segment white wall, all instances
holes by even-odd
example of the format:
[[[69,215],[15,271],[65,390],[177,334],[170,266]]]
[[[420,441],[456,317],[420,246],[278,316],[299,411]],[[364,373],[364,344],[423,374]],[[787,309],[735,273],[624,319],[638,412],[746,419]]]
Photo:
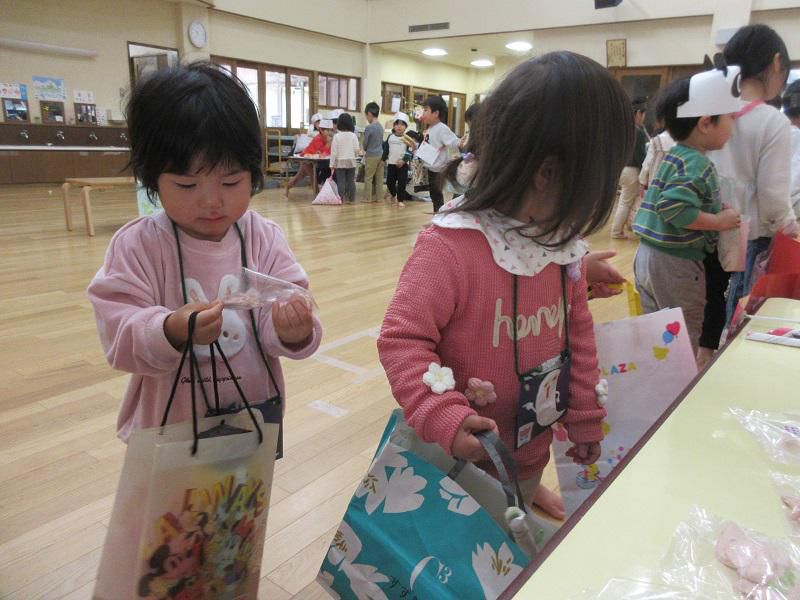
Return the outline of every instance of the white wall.
[[[367,42],[367,18],[368,2],[363,0],[213,0],[215,9],[235,14],[248,16],[298,28],[314,31],[363,42]]]
[[[0,37],[91,50],[98,54],[94,59],[0,48],[0,82],[27,83],[31,113],[35,118],[40,114],[39,101],[32,98],[32,76],[47,76],[64,78],[67,92],[65,107],[67,122],[73,117],[73,89],[94,91],[97,106],[112,109],[114,118],[121,118],[120,89],[128,87],[130,83],[127,48],[128,41],[167,47],[178,47],[175,24],[177,5],[160,0],[140,0],[126,3],[123,12],[117,3],[104,0],[48,0],[26,1],[0,0]]]
[[[691,16],[709,16],[718,11],[725,11],[727,0],[626,0],[617,8],[595,10],[592,0],[567,0],[557,3],[552,0],[531,0],[508,2],[512,8],[501,10],[502,2],[491,4],[483,0],[440,0],[434,3],[427,0],[406,0],[400,12],[394,0],[370,0],[369,27],[369,42],[375,42],[446,36],[471,35],[496,32],[519,31],[582,26],[596,24],[673,18]],[[408,25],[450,21],[450,30],[408,34]],[[779,0],[761,0],[761,4],[784,4]],[[800,2],[795,1],[792,5],[800,8]]]
[[[209,41],[211,54],[260,62],[359,77],[363,76],[363,43],[340,39],[212,10],[209,14]]]

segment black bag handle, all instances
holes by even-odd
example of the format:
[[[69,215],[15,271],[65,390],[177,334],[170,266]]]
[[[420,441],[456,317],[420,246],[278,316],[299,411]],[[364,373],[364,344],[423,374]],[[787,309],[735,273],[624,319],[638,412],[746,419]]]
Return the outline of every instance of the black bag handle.
[[[193,340],[198,312],[194,312],[189,316],[188,325],[188,337],[182,353],[181,359],[162,418],[161,427],[165,427],[187,356],[190,364],[190,375],[193,435],[192,455],[196,454],[199,441],[195,382],[201,378],[194,350]],[[214,348],[218,351],[249,415],[258,433],[259,444],[263,442],[263,433],[253,411],[242,390],[218,341],[215,340],[211,345],[212,357]],[[212,359],[212,375],[214,382],[215,404],[219,410],[219,397],[216,379],[216,370]],[[202,381],[199,382],[202,390]]]

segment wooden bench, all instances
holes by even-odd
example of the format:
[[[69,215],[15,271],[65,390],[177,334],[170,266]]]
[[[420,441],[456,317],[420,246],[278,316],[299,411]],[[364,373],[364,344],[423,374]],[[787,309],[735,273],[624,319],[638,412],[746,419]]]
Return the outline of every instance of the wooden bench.
[[[87,232],[89,236],[95,236],[93,221],[90,194],[93,189],[100,190],[109,189],[117,187],[126,187],[135,185],[135,177],[102,177],[100,178],[67,178],[62,186],[63,198],[66,226],[67,230],[71,231],[73,227],[70,205],[70,189],[72,185],[81,187],[81,195],[84,211]]]

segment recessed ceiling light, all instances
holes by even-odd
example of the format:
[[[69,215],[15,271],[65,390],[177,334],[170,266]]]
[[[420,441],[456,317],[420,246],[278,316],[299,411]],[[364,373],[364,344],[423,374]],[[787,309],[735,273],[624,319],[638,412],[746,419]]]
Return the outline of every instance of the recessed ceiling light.
[[[449,54],[444,49],[438,48],[427,48],[422,51],[422,53],[428,56],[443,56]]]
[[[524,52],[528,51],[532,49],[532,45],[528,42],[524,41],[514,41],[506,44],[506,48],[511,50],[520,52]]]
[[[471,65],[477,67],[482,68],[489,67],[493,66],[493,62],[491,60],[485,59],[479,59],[471,61]]]

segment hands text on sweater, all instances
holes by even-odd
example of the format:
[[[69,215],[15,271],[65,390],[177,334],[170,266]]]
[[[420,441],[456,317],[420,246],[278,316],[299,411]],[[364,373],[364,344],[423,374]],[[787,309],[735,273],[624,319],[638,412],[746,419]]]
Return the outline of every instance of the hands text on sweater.
[[[308,300],[296,295],[284,304],[274,303],[272,307],[272,315],[274,328],[281,342],[285,344],[296,344],[305,340],[311,335],[313,328],[312,308]]]
[[[474,434],[476,432],[490,430],[499,433],[496,423],[491,419],[474,415],[470,415],[464,420],[459,428],[453,441],[451,452],[453,457],[473,462],[486,458],[486,454],[484,449],[480,442]]]
[[[163,326],[165,335],[172,346],[178,350],[182,350],[188,338],[188,323],[190,315],[194,312],[198,312],[193,338],[194,344],[205,345],[210,344],[220,336],[222,329],[222,316],[223,304],[221,300],[216,300],[212,302],[195,302],[187,304],[178,309],[166,318]]]

